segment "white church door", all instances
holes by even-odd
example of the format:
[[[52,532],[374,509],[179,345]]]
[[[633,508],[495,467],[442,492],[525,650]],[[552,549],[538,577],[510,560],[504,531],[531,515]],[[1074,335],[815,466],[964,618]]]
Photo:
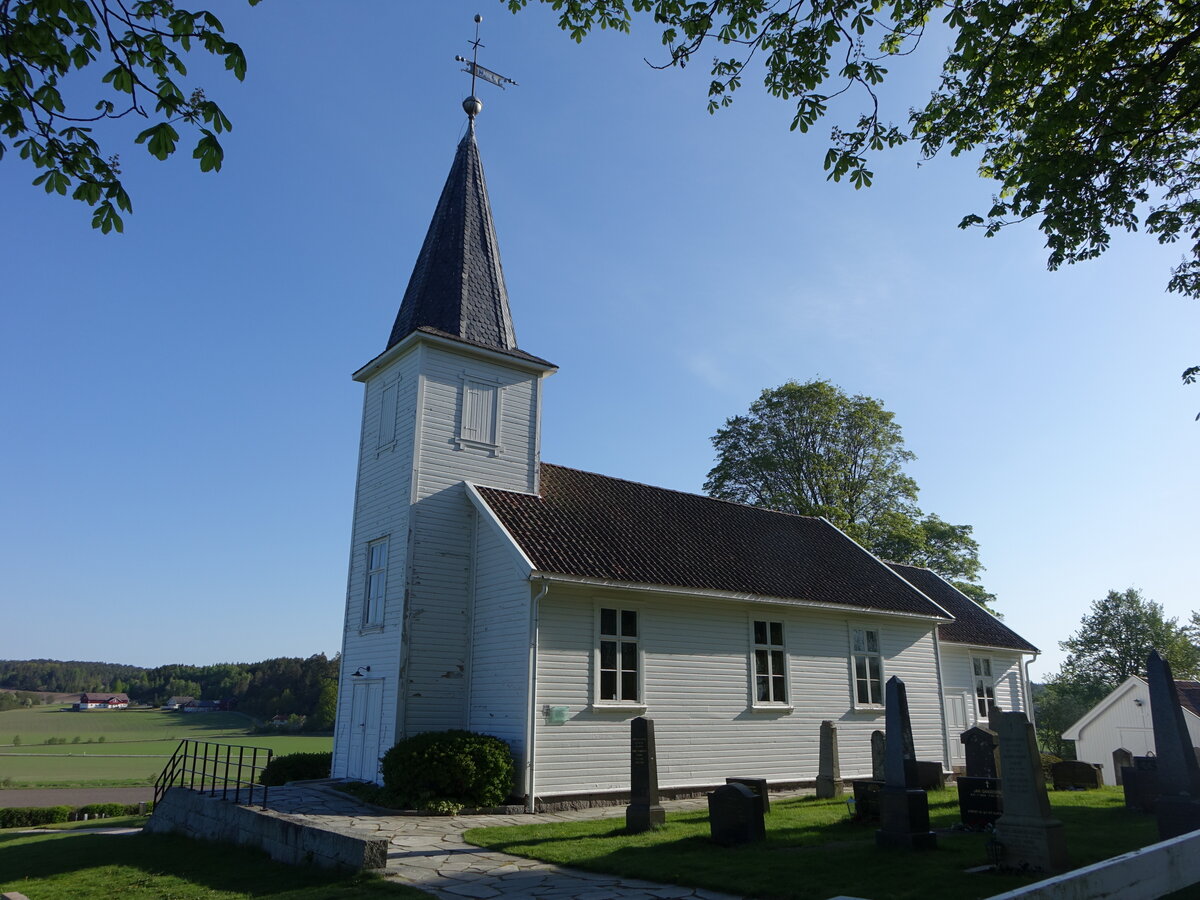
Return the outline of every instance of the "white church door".
[[[352,687],[351,710],[351,725],[347,769],[348,777],[356,780],[377,781],[380,765],[380,728],[381,724],[383,684],[381,680],[356,680]]]
[[[951,757],[950,766],[965,766],[965,749],[960,740],[961,733],[967,730],[968,726],[966,698],[963,693],[946,694],[944,699],[946,720]]]

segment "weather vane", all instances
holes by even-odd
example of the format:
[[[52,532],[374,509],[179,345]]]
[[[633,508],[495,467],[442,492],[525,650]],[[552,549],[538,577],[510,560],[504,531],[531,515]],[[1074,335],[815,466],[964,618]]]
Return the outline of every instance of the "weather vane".
[[[471,75],[471,95],[463,101],[463,107],[471,120],[481,111],[483,106],[482,102],[475,94],[476,79],[482,79],[504,90],[505,84],[517,85],[517,82],[482,66],[477,63],[478,49],[483,46],[479,38],[479,26],[482,21],[482,16],[476,13],[474,20],[476,27],[475,39],[469,42],[473,48],[473,54],[471,60],[461,55],[455,57],[456,61],[465,63],[466,67],[462,71]]]

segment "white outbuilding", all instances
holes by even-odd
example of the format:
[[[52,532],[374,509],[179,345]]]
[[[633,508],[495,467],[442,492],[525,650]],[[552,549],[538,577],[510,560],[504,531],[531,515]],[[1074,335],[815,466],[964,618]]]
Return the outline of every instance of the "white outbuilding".
[[[1077,760],[1103,764],[1105,784],[1116,784],[1112,757],[1113,751],[1122,748],[1139,757],[1154,752],[1155,748],[1148,684],[1142,677],[1131,676],[1097,704],[1075,723],[1063,732],[1062,737],[1075,742]],[[1176,684],[1186,723],[1194,746],[1200,746],[1200,682],[1176,680]]]

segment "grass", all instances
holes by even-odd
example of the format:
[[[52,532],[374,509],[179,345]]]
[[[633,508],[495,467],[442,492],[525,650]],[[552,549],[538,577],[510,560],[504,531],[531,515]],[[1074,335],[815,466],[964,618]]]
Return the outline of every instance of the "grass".
[[[0,786],[19,788],[48,788],[130,786],[152,783],[182,738],[271,749],[276,754],[329,751],[332,746],[332,737],[284,734],[250,735],[251,718],[238,713],[183,714],[156,710],[93,710],[76,712],[59,707],[45,706],[0,712]],[[48,739],[63,740],[67,743],[45,744]],[[20,745],[13,745],[14,736],[20,738]]]
[[[0,834],[0,892],[19,891],[38,900],[76,900],[81,897],[115,897],[150,900],[242,900],[250,897],[277,900],[429,900],[428,894],[370,875],[344,875],[304,866],[290,866],[272,862],[260,851],[194,841],[172,835],[146,835],[114,836],[70,833],[47,836]]]
[[[725,849],[711,843],[706,810],[668,814],[665,828],[637,835],[625,834],[623,817],[556,824],[476,829],[466,831],[465,840],[487,849],[605,873],[779,900],[823,900],[838,893],[882,900],[957,900],[988,897],[1039,880],[1030,876],[964,873],[965,868],[986,864],[985,834],[939,833],[937,850],[923,853],[881,852],[874,847],[874,827],[850,823],[844,801],[803,798],[772,803],[766,842]],[[1083,866],[1158,841],[1154,818],[1126,810],[1119,789],[1109,788],[1096,792],[1051,792],[1054,814],[1064,822],[1068,849],[1074,866]],[[950,789],[929,793],[932,828],[948,829],[958,822],[957,794]]]

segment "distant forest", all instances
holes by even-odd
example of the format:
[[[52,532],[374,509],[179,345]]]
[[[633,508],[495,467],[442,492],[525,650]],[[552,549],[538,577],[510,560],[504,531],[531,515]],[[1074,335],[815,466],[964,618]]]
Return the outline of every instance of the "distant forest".
[[[236,710],[264,720],[277,715],[307,717],[307,727],[312,730],[329,730],[333,724],[339,661],[319,654],[306,658],[273,658],[254,663],[227,663],[204,666],[167,665],[149,669],[133,666],[96,662],[45,660],[0,660],[0,690],[70,693],[83,692],[121,692],[140,703],[159,705],[174,695],[210,700],[235,699]]]

